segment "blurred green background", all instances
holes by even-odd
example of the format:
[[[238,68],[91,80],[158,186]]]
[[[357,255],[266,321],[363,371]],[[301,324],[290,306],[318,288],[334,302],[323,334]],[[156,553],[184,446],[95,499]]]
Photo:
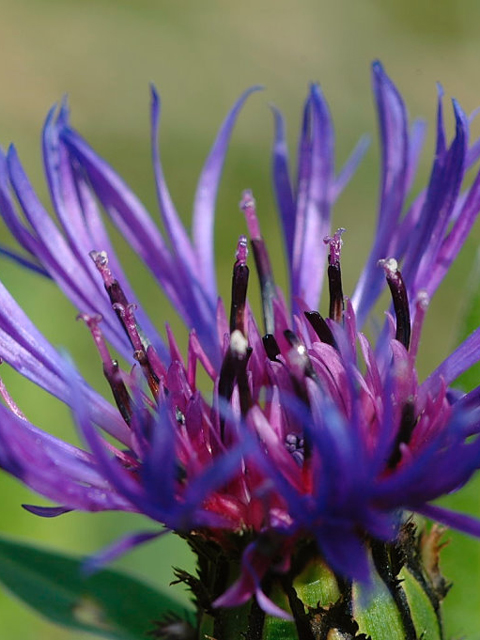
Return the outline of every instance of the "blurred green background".
[[[228,1],[62,0],[0,0],[0,143],[5,147],[13,140],[41,197],[48,202],[40,161],[40,131],[46,112],[66,93],[69,97],[74,125],[111,162],[156,216],[148,136],[149,81],[155,83],[163,99],[161,146],[164,166],[174,200],[184,220],[189,221],[196,179],[219,124],[240,92],[251,84],[263,83],[267,91],[250,99],[241,117],[232,141],[219,198],[217,226],[218,266],[222,291],[227,295],[229,275],[237,237],[244,227],[236,208],[242,188],[251,187],[256,195],[262,225],[270,247],[280,265],[279,238],[270,184],[271,102],[283,109],[293,150],[308,82],[320,80],[335,117],[338,158],[342,161],[362,133],[371,132],[374,142],[363,165],[337,206],[334,224],[346,227],[343,269],[346,292],[353,286],[372,237],[378,187],[378,155],[375,121],[370,88],[369,63],[379,57],[403,94],[412,116],[424,115],[433,124],[437,80],[470,112],[480,104],[478,23],[480,19],[480,3],[454,0],[304,0]],[[111,542],[123,532],[153,526],[141,518],[119,514],[69,514],[51,521],[37,518],[19,508],[22,502],[43,503],[2,473],[0,480],[2,533],[67,551],[88,554]],[[53,343],[66,348],[74,355],[83,373],[105,392],[99,363],[85,328],[75,321],[76,310],[59,295],[54,286],[2,260],[0,267],[1,278]],[[443,569],[454,585],[445,605],[448,637],[480,638],[480,542],[449,532],[452,542],[443,555]],[[446,355],[458,339],[465,285],[480,236],[477,228],[432,305],[421,354],[420,370],[423,376]],[[191,566],[191,560],[180,541],[168,537],[139,549],[115,564],[156,585],[169,584],[172,565]],[[76,441],[68,412],[3,366],[0,373],[29,418],[50,431]],[[9,640],[79,640],[85,636],[54,628],[0,591],[0,637]],[[173,316],[157,294],[150,279],[125,246],[118,245],[140,298],[160,326]],[[442,503],[480,516],[479,481]],[[431,128],[417,186],[421,186],[429,170],[433,140]]]

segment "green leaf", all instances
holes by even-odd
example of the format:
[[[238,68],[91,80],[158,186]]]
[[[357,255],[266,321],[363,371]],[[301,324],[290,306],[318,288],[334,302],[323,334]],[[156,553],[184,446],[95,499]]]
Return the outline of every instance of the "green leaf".
[[[0,580],[12,593],[51,621],[77,630],[93,632],[103,637],[121,640],[152,639],[151,633],[156,627],[155,622],[167,614],[172,614],[180,619],[190,621],[193,617],[192,611],[167,595],[159,592],[129,576],[115,571],[106,570],[88,577],[81,574],[82,560],[0,538]]]

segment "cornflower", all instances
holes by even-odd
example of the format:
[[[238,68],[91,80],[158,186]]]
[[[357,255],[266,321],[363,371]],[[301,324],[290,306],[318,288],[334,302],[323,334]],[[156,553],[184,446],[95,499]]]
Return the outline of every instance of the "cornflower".
[[[7,253],[25,266],[53,279],[78,310],[92,335],[113,400],[111,404],[86,383],[69,360],[49,343],[0,283],[0,357],[27,378],[68,405],[87,446],[85,450],[63,442],[31,424],[2,385],[4,404],[0,406],[0,466],[58,506],[24,506],[36,515],[55,516],[72,510],[140,512],[186,539],[199,558],[199,576],[177,570],[177,577],[193,590],[198,611],[198,638],[380,638],[368,612],[373,601],[387,613],[390,638],[443,637],[440,604],[447,588],[437,569],[438,529],[416,533],[412,512],[474,535],[480,535],[480,522],[431,503],[465,484],[480,464],[480,387],[463,394],[450,385],[480,358],[480,328],[475,331],[421,383],[415,369],[421,330],[429,302],[458,253],[480,210],[480,174],[462,191],[463,178],[480,155],[480,142],[468,143],[469,120],[453,100],[456,130],[448,145],[439,90],[435,153],[428,185],[412,200],[410,196],[425,132],[424,123],[409,124],[403,100],[378,61],[371,70],[381,140],[381,178],[377,225],[370,254],[350,299],[344,295],[341,276],[342,228],[331,228],[331,210],[367,148],[363,138],[341,171],[335,174],[333,124],[319,85],[312,85],[306,100],[300,136],[296,182],[291,179],[282,115],[274,109],[273,179],[284,239],[289,278],[289,303],[276,285],[253,195],[246,190],[240,202],[249,235],[238,238],[228,309],[217,294],[213,240],[215,201],[231,131],[243,104],[254,88],[243,94],[224,121],[200,177],[194,201],[191,238],[178,217],[165,183],[157,143],[161,102],[152,88],[151,135],[154,175],[164,234],[125,183],[70,125],[66,104],[49,112],[43,132],[43,157],[56,223],[41,205],[12,146],[0,159],[0,211],[6,225],[24,253]],[[168,325],[165,339],[137,301],[106,232],[102,208],[152,274],[190,331],[185,358]],[[391,307],[373,342],[362,331],[386,285],[391,293]],[[247,300],[251,253],[260,284],[262,319],[255,318]],[[139,532],[108,549],[101,562],[160,534]],[[420,615],[410,597],[415,586],[426,593],[425,613]],[[318,311],[323,279],[328,283],[328,317]],[[197,371],[201,367],[210,381],[210,397],[199,389]],[[157,633],[167,634],[167,622]],[[112,350],[126,362],[122,367]]]

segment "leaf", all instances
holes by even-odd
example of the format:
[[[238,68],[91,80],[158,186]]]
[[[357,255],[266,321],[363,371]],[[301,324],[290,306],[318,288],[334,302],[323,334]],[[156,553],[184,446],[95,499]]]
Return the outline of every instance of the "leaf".
[[[193,612],[174,599],[125,574],[109,570],[87,577],[82,574],[82,559],[69,557],[0,538],[0,580],[12,593],[51,621],[73,629],[95,633],[103,637],[119,640],[136,640],[152,638],[151,632],[158,626],[154,623],[168,614],[189,622],[193,619]]]

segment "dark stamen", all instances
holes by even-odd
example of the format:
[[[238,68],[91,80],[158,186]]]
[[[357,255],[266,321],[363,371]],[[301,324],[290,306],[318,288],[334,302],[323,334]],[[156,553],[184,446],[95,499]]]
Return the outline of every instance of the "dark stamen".
[[[298,397],[307,408],[310,409],[310,403],[306,381],[307,378],[317,381],[318,377],[313,367],[305,346],[294,332],[290,330],[285,330],[284,335],[292,348],[287,355],[291,380]],[[305,432],[302,439],[303,454],[302,463],[305,476],[305,482],[309,482],[308,478],[309,474],[308,469],[311,456],[311,442]]]
[[[220,372],[218,388],[219,397],[223,398],[228,402],[230,401],[234,390],[235,382],[237,382],[240,400],[240,406],[242,415],[246,415],[252,404],[246,369],[252,350],[247,344],[247,340],[239,330],[235,330],[231,336],[229,348],[225,355]],[[220,425],[221,439],[224,440],[224,420],[221,416]]]
[[[112,372],[107,372],[104,365],[103,369],[105,376],[110,385],[115,401],[120,412],[127,425],[130,425],[132,415],[131,400],[125,384],[124,384],[117,360],[112,360]]]
[[[264,325],[266,333],[274,333],[274,321],[273,300],[275,296],[275,285],[271,265],[264,241],[261,239],[251,241],[256,267],[260,282],[263,315],[264,319]]]
[[[277,342],[273,334],[266,334],[262,339],[265,350],[268,357],[271,361],[276,361],[277,357],[281,353]]]
[[[119,319],[134,350],[134,357],[139,363],[145,376],[151,391],[155,398],[158,394],[159,388],[159,379],[149,358],[141,336],[141,331],[136,321],[134,311],[136,307],[133,303],[129,303],[119,283],[113,276],[108,265],[108,258],[106,252],[91,251],[90,254],[103,279],[105,288],[109,296],[114,311]],[[150,344],[147,352],[152,353],[153,348]]]
[[[304,314],[320,340],[324,343],[328,344],[333,347],[337,349],[337,345],[335,339],[331,330],[327,323],[320,313],[316,311],[305,311]]]
[[[102,277],[105,289],[107,292],[112,305],[119,304],[125,307],[128,305],[128,301],[118,281],[113,276],[108,265],[108,258],[105,251],[98,252],[96,251],[91,251],[90,255]],[[126,327],[124,326],[118,310],[116,310],[117,315],[121,322],[124,329],[129,337]]]
[[[292,348],[292,350],[289,355],[289,361],[296,369],[300,369],[302,376],[300,377],[306,376],[312,379],[316,379],[317,377],[311,361],[307,353],[307,350],[305,346],[294,332],[288,329],[284,331],[284,335]]]
[[[274,321],[273,300],[276,296],[274,279],[271,265],[265,243],[261,235],[255,208],[255,201],[250,191],[244,191],[240,206],[243,211],[244,211],[251,242],[256,267],[260,283],[265,332],[268,334],[274,334]]]
[[[330,300],[329,311],[329,318],[339,323],[341,322],[344,308],[344,303],[342,283],[340,263],[341,247],[343,242],[341,236],[346,229],[339,228],[332,238],[328,236],[324,238],[324,242],[330,246],[330,251],[328,257],[329,266],[328,267],[328,275]]]
[[[101,320],[101,316],[90,316],[87,314],[79,314],[78,319],[83,319],[90,331],[102,361],[104,375],[109,384],[117,406],[121,414],[127,425],[130,425],[132,417],[132,402],[126,386],[123,380],[122,374],[117,361],[111,357],[106,344],[102,333],[98,325]]]
[[[405,284],[402,277],[395,259],[391,258],[386,260],[380,260],[378,264],[384,268],[386,275],[386,279],[391,292],[396,320],[396,333],[395,338],[404,345],[407,350],[409,349],[411,333],[411,325],[408,298]]]
[[[389,459],[386,466],[391,469],[395,468],[400,461],[402,455],[400,445],[409,443],[411,439],[416,422],[414,406],[413,402],[407,401],[403,407],[398,433]]]
[[[127,334],[134,349],[133,356],[139,363],[153,395],[157,398],[159,387],[159,379],[152,367],[139,332],[134,313],[136,306],[133,304],[129,304],[125,307],[117,303],[112,306],[119,316],[123,324],[127,331]]]
[[[248,253],[246,236],[241,236],[239,240],[236,255],[236,261],[233,268],[232,285],[230,324],[230,333],[238,329],[244,335],[246,335],[245,316],[245,307],[249,274],[249,269],[246,263]]]

